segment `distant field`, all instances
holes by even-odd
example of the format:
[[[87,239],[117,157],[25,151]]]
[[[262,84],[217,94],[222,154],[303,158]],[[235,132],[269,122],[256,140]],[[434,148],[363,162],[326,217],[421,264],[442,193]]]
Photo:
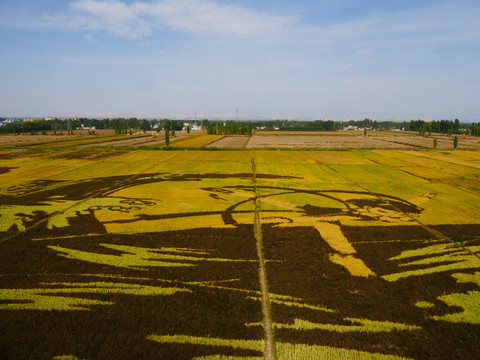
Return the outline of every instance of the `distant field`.
[[[391,150],[420,149],[432,149],[434,140],[437,139],[437,149],[447,150],[453,148],[453,136],[448,136],[436,134],[422,137],[412,133],[404,132],[369,132],[365,137],[362,132],[353,131],[319,132],[259,131],[250,137],[241,136],[207,135],[205,131],[193,131],[188,134],[186,131],[178,131],[174,136],[170,136],[170,145],[174,147],[197,148],[205,147],[227,149],[368,149]],[[165,147],[164,132],[157,133],[153,131],[148,133],[139,132],[132,135],[90,135],[80,134],[72,136],[60,135],[44,135],[0,136],[0,148],[15,147],[47,148],[52,147],[118,147],[123,148],[154,147],[158,148]],[[480,138],[468,136],[458,136],[458,149],[480,149]]]
[[[207,146],[212,143],[216,141],[223,138],[223,135],[207,135],[201,134],[203,135],[198,135],[192,136],[178,140],[172,141],[169,145],[176,147],[188,147],[199,148]]]
[[[283,135],[281,136],[253,136],[249,141],[247,147],[248,149],[263,148],[296,148],[300,149],[305,148],[316,148],[333,149],[352,148],[359,149],[364,148],[371,149],[378,148],[383,149],[402,148],[407,149],[407,145],[385,142],[372,137],[354,136],[328,136],[324,135],[320,136],[311,136],[299,135],[293,136]]]
[[[308,148],[337,149],[417,149],[422,148],[424,149],[433,148],[433,139],[437,137],[437,149],[449,149],[453,148],[453,136],[450,137],[437,135],[429,137],[422,137],[410,133],[396,132],[368,132],[366,137],[360,132],[347,131],[331,132],[290,132],[286,131],[266,132],[257,132],[248,142],[247,148],[251,149],[272,148],[291,148],[304,149]],[[467,136],[459,136],[458,148],[480,149],[480,139]]]
[[[143,359],[240,360],[263,359],[270,346],[280,360],[307,359],[479,359],[480,349],[480,152],[467,150],[415,151],[407,150],[366,151],[282,150],[273,149],[220,151],[180,150],[167,151],[105,148],[0,149],[0,359]],[[173,142],[186,147],[203,145],[216,137],[202,134]],[[348,136],[359,144],[371,143],[372,139]],[[263,281],[260,276],[262,266],[267,273]],[[230,137],[244,141],[254,138]],[[329,142],[332,136],[320,136]]]
[[[209,147],[224,148],[236,149],[240,149],[245,148],[245,147],[249,140],[249,137],[245,136],[225,136],[219,140],[210,144]]]

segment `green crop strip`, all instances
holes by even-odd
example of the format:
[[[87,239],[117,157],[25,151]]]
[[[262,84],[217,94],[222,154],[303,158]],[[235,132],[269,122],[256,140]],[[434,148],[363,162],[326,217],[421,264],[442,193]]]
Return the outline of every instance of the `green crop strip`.
[[[274,293],[269,293],[269,296],[271,303],[282,305],[290,307],[303,308],[317,311],[328,312],[334,312],[334,310],[329,309],[324,306],[313,305],[304,303],[302,299],[289,296],[273,294]],[[246,298],[258,301],[261,301],[261,297],[250,296]]]
[[[458,313],[443,315],[445,316],[433,316],[432,319],[437,320],[452,322],[456,322],[476,324],[480,324],[480,291],[468,291],[466,294],[462,293],[458,293],[447,295],[440,296],[438,299],[450,306],[454,306],[463,308],[463,311]]]
[[[62,286],[57,288],[17,289],[1,289],[0,294],[0,310],[60,310],[64,311],[75,310],[89,310],[90,307],[96,305],[112,305],[113,303],[109,301],[103,301],[87,298],[67,296],[70,294],[115,294],[151,296],[161,295],[162,296],[171,295],[178,292],[190,292],[190,290],[173,287],[159,287],[134,284],[101,282],[73,283],[62,282],[64,283],[43,283],[40,285],[51,286]]]
[[[421,327],[413,325],[408,325],[400,323],[396,323],[385,321],[379,321],[355,318],[347,318],[342,319],[345,321],[351,322],[353,325],[341,325],[331,324],[315,323],[305,320],[299,319],[295,319],[293,324],[274,323],[275,327],[281,329],[304,330],[322,330],[341,333],[356,332],[370,332],[372,333],[398,331],[406,331],[421,330]],[[256,324],[247,324],[247,326],[259,326],[262,324],[258,323]]]
[[[435,305],[433,303],[426,301],[419,301],[415,303],[415,307],[416,306],[423,309],[433,308]]]
[[[98,244],[101,246],[110,249],[122,252],[122,255],[113,255],[90,252],[55,246],[48,246],[49,248],[58,252],[62,256],[67,258],[99,264],[138,270],[145,270],[149,267],[186,267],[195,266],[194,263],[203,261],[216,262],[254,262],[257,260],[228,259],[222,258],[209,258],[203,256],[210,254],[206,251],[191,249],[165,247],[160,249],[108,244]]]
[[[419,276],[453,270],[459,270],[472,269],[480,267],[480,260],[477,255],[480,250],[480,246],[467,246],[461,249],[453,244],[446,244],[439,244],[413,250],[408,250],[395,257],[390,258],[389,260],[401,260],[413,257],[428,256],[427,258],[416,260],[406,263],[401,264],[398,266],[407,267],[405,266],[434,265],[425,268],[406,271],[382,276],[382,278],[390,282],[412,276]],[[438,262],[443,265],[435,266]]]
[[[309,360],[317,359],[328,360],[336,360],[340,359],[349,360],[404,360],[408,358],[391,355],[387,355],[362,351],[324,346],[300,344],[281,343],[276,342],[277,352],[279,360],[292,360],[296,359]],[[146,339],[160,343],[201,345],[211,347],[223,347],[235,349],[240,349],[256,351],[262,351],[264,344],[264,340],[246,340],[200,337],[184,335],[149,335]],[[228,357],[221,355],[212,355],[214,356],[196,357],[197,360],[226,359],[232,359],[239,360],[250,359],[247,357]],[[259,356],[258,359],[263,359]]]
[[[480,324],[480,291],[469,291],[466,293],[458,293],[443,295],[437,298],[448,305],[451,306],[463,308],[463,311],[451,314],[439,316],[432,316],[431,318],[435,320],[459,323],[463,323]],[[474,274],[458,273],[451,275],[456,279],[458,283],[473,283],[480,286],[480,272],[475,272]],[[418,307],[426,309],[434,307],[434,304],[424,301],[420,301],[415,304]]]

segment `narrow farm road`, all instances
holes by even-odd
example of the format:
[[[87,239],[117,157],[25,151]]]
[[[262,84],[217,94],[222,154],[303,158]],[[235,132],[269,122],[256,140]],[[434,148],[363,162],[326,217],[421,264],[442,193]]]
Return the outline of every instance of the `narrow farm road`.
[[[268,291],[268,286],[266,269],[264,256],[263,239],[257,198],[256,175],[256,170],[254,157],[254,153],[252,152],[251,162],[252,164],[252,179],[254,187],[255,205],[254,230],[254,234],[256,241],[257,254],[259,263],[259,278],[261,290],[262,302],[263,325],[265,334],[265,345],[264,356],[265,360],[276,360],[276,351],[271,312],[271,306]]]

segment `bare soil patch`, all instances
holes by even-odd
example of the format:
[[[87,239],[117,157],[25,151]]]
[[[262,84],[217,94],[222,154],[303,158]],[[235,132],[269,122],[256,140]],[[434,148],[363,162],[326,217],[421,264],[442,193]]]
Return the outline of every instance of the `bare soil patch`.
[[[397,144],[401,144],[421,148],[433,148],[434,137],[437,139],[437,149],[449,149],[453,148],[454,136],[437,136],[431,137],[409,136],[393,136],[388,137],[382,136],[378,136],[377,139],[387,142]],[[467,148],[469,149],[480,148],[480,140],[474,138],[468,137],[459,137],[458,148]]]
[[[371,149],[375,148],[386,149],[406,149],[410,146],[402,144],[398,144],[382,141],[372,137],[354,136],[337,136],[333,135],[327,136],[306,136],[302,135],[290,136],[259,136],[255,135],[250,138],[247,148],[313,148],[336,149],[346,148],[363,149]]]
[[[333,131],[335,132],[329,131],[271,131],[261,130],[255,132],[255,135],[260,136],[297,136],[301,135],[306,136],[358,136],[362,135],[363,137],[363,132],[357,131]]]
[[[207,147],[224,148],[245,148],[246,145],[249,139],[249,137],[243,136],[225,136],[225,137],[207,146]]]
[[[158,133],[154,131],[150,131],[146,133],[151,136],[134,137],[116,141],[109,141],[98,143],[93,144],[93,146],[104,146],[108,147],[111,146],[115,147],[120,146],[136,147],[141,146],[160,146],[165,145],[165,134],[163,131]],[[190,134],[185,131],[177,131],[173,137],[170,133],[170,144],[174,145],[175,141],[199,134],[199,132],[191,133]],[[92,146],[92,143],[84,146],[87,147]],[[142,133],[138,133],[139,135],[144,134]]]

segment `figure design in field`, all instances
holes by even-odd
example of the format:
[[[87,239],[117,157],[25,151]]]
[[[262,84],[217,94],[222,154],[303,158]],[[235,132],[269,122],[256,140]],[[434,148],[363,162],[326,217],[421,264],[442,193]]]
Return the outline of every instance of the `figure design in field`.
[[[262,350],[261,295],[258,289],[258,262],[253,235],[254,213],[258,209],[263,229],[272,233],[293,232],[279,245],[282,256],[266,258],[266,265],[276,278],[269,290],[279,351],[305,357],[313,352],[331,352],[344,359],[369,358],[374,352],[378,359],[409,358],[401,347],[407,337],[412,345],[420,338],[417,352],[427,348],[439,359],[446,354],[435,345],[448,337],[450,331],[472,331],[468,328],[445,326],[443,334],[430,333],[431,321],[453,324],[479,324],[480,320],[476,305],[480,296],[478,277],[480,269],[478,238],[473,237],[461,248],[426,231],[417,220],[436,194],[424,189],[410,199],[362,190],[317,189],[284,185],[294,178],[261,174],[255,175],[260,184],[252,185],[251,174],[184,174],[153,173],[134,176],[122,176],[76,181],[38,181],[7,189],[0,197],[0,231],[11,239],[7,244],[15,248],[16,236],[36,249],[31,254],[45,262],[32,264],[22,258],[9,260],[20,251],[5,252],[4,258],[28,271],[45,275],[13,289],[6,273],[0,299],[0,310],[7,310],[17,324],[22,324],[21,310],[50,310],[86,313],[94,309],[99,322],[105,314],[97,309],[122,312],[122,301],[138,301],[141,305],[128,308],[141,319],[149,305],[165,321],[134,324],[133,334],[149,333],[137,341],[148,346],[155,342],[162,349],[172,347],[172,353],[207,347],[198,353],[237,359],[260,357]],[[291,241],[301,248],[303,244],[294,237],[300,233],[311,240],[305,253],[310,268],[301,268],[287,243]],[[374,233],[359,242],[351,229],[377,229],[388,234],[377,240]],[[386,347],[351,347],[349,341],[360,338],[369,345],[372,334]],[[413,235],[405,242],[398,241],[394,235],[409,228]],[[425,291],[414,282],[426,276],[435,276],[435,281],[424,282]],[[174,316],[188,310],[187,321]],[[204,328],[213,318],[219,327]],[[381,257],[368,255],[382,247]],[[176,307],[177,313],[171,316],[164,310]],[[327,332],[333,335],[318,337],[319,332]],[[214,333],[217,328],[228,333]]]

